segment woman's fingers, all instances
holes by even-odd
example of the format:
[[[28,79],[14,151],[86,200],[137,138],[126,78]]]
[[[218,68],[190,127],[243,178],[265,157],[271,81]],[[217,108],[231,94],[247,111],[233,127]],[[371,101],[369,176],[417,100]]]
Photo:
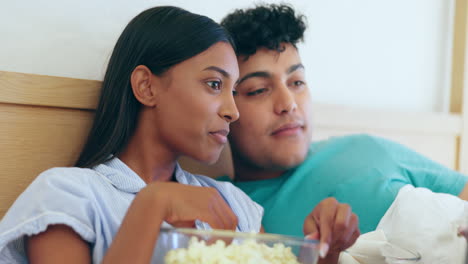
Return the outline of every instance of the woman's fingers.
[[[159,183],[159,186],[164,185],[164,188],[159,188],[155,191],[163,191],[171,194],[171,198],[167,199],[169,209],[165,218],[166,221],[175,226],[184,227],[195,227],[195,221],[197,220],[208,223],[212,229],[226,229],[235,230],[237,226],[237,217],[232,211],[232,210],[217,190],[211,187],[199,187],[186,185],[175,183]]]
[[[210,206],[213,210],[213,212],[212,217],[216,218],[216,223],[220,225],[214,226],[212,226],[212,228],[217,229],[236,230],[237,224],[237,219],[236,215],[232,212],[232,210],[229,206],[224,200],[220,194],[216,191],[216,194],[214,194],[214,198],[212,203]]]

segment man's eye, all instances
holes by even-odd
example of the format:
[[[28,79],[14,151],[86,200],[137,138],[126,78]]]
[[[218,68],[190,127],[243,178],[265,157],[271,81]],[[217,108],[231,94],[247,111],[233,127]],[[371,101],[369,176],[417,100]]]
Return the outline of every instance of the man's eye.
[[[234,90],[232,91],[233,95],[234,96],[238,95],[238,91]]]
[[[247,96],[254,96],[262,93],[266,91],[266,88],[263,88],[255,90],[251,92],[249,92],[248,91]]]
[[[301,86],[305,84],[305,82],[301,81],[296,81],[292,84],[295,86]]]
[[[208,86],[214,90],[220,90],[221,86],[221,82],[219,81],[209,81],[207,82]]]

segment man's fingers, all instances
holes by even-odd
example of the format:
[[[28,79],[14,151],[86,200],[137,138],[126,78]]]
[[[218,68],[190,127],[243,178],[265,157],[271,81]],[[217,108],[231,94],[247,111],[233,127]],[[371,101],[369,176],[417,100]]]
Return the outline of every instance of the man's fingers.
[[[331,242],[333,241],[332,230],[335,220],[337,208],[338,203],[336,199],[332,198],[328,198],[325,202],[321,211],[319,223],[320,241],[319,252],[321,257],[323,258],[327,255],[329,248]]]
[[[310,234],[306,235],[305,239],[314,240],[318,240],[320,237],[320,235],[318,231],[314,232]]]
[[[360,235],[360,230],[357,228],[354,232],[351,237],[348,241],[348,243],[344,249],[342,250],[344,250],[350,247],[356,242]]]
[[[315,219],[313,213],[312,213],[308,215],[304,223],[304,226],[303,231],[305,235],[307,235],[315,233],[319,234],[318,223],[317,219]]]
[[[462,226],[458,228],[458,236],[465,236],[468,240],[468,228],[464,226]]]
[[[318,226],[318,221],[319,221],[314,214],[314,210],[312,213],[308,215],[304,223],[304,234],[306,235],[305,239],[312,239],[319,240],[321,235]],[[327,245],[323,246],[320,242],[319,248],[320,256],[324,256],[327,254],[328,250]]]
[[[359,237],[360,236],[360,232],[359,229],[355,229],[353,233],[351,235],[349,239],[349,240],[345,241],[347,242],[340,245],[335,250],[339,252],[343,251],[349,248],[354,245],[354,244]]]
[[[343,249],[343,250],[348,248],[352,246],[356,241],[359,237],[360,235],[359,224],[358,226],[359,221],[357,215],[355,214],[353,214],[351,218],[350,223],[351,226],[355,226],[354,232],[351,235],[347,240],[347,243]]]
[[[336,212],[335,221],[333,227],[333,238],[332,243],[335,245],[331,247],[341,247],[342,244],[345,244],[354,231],[355,230],[349,227],[352,227],[351,219],[353,214],[349,205],[345,204],[338,204]]]
[[[349,224],[349,228],[347,229],[351,231],[352,232],[348,232],[348,236],[346,238],[347,241],[351,239],[351,238],[354,234],[356,230],[359,232],[359,222],[358,218],[356,214],[351,214]]]
[[[340,240],[335,243],[334,248],[335,250],[340,251],[344,250],[352,246],[356,241],[360,235],[360,231],[358,225],[358,219],[356,215],[352,214],[350,218],[349,227],[348,225],[347,231],[342,237]]]

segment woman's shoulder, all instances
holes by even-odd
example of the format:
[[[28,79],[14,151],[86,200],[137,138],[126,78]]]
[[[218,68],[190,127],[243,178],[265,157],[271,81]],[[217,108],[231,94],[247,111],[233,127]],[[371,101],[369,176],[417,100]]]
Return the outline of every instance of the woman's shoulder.
[[[93,170],[88,168],[70,167],[54,167],[44,171],[38,175],[35,179],[32,184],[47,184],[47,185],[56,183],[61,185],[66,184],[71,184],[76,186],[76,184],[83,184],[87,183],[91,180],[96,177],[97,173]]]
[[[54,167],[46,170],[40,173],[39,176],[46,177],[51,177],[60,175],[64,175],[72,177],[76,176],[87,175],[95,174],[94,170],[89,168],[71,167]]]
[[[210,177],[203,175],[193,174],[184,170],[184,174],[188,177],[192,177],[192,178],[196,179],[196,181],[200,183],[201,186],[206,186],[213,187],[219,189],[227,190],[237,192],[235,191],[240,191],[239,189],[230,182],[228,181],[220,181]]]
[[[26,196],[31,199],[40,193],[40,197],[48,200],[52,199],[73,198],[86,197],[87,200],[94,200],[103,194],[98,190],[104,190],[106,186],[110,185],[107,179],[96,171],[89,168],[67,167],[55,167],[46,170],[39,174],[23,192],[20,196]],[[78,201],[79,199],[74,199]]]
[[[19,195],[0,222],[0,262],[6,258],[8,263],[14,263],[23,258],[24,251],[17,249],[25,246],[25,237],[37,234],[45,231],[49,225],[58,224],[62,224],[70,227],[84,239],[89,242],[93,242],[96,238],[96,234],[93,227],[96,215],[93,203],[90,198],[89,179],[96,174],[91,169],[55,167],[47,170],[39,174],[29,186]]]
[[[39,174],[20,195],[17,200],[17,202],[22,201],[26,202],[33,201],[48,203],[56,199],[65,201],[69,198],[78,197],[93,197],[91,185],[95,185],[98,180],[97,173],[92,169],[72,167],[55,167],[46,170]]]

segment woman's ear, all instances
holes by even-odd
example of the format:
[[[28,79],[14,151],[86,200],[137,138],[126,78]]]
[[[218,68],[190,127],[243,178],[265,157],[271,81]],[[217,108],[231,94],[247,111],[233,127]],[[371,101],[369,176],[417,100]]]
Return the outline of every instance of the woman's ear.
[[[153,83],[153,78],[155,77],[149,68],[143,65],[139,65],[132,72],[130,81],[134,96],[141,103],[146,106],[151,107],[156,107],[156,88]]]

